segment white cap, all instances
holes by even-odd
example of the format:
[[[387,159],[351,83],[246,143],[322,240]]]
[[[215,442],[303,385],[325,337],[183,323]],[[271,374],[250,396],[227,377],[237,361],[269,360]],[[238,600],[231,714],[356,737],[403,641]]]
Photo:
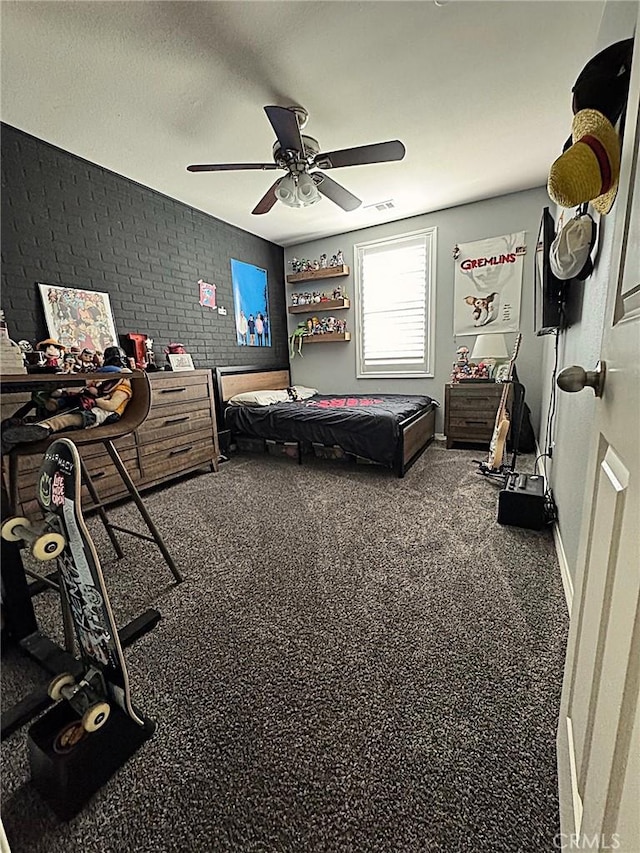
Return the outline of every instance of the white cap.
[[[590,255],[595,239],[596,226],[591,217],[587,214],[570,219],[556,236],[551,246],[549,260],[552,272],[559,280],[567,280],[575,278],[585,279],[593,272],[593,266]]]

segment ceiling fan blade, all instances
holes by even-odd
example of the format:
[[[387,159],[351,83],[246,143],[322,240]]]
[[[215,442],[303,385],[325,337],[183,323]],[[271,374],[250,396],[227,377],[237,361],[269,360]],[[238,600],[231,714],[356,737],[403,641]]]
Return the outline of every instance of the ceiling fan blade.
[[[277,200],[275,193],[275,190],[281,180],[279,178],[268,190],[252,211],[252,214],[258,215],[268,213],[272,208]]]
[[[299,152],[303,151],[303,146],[298,119],[296,113],[289,109],[277,106],[265,106],[264,109],[271,124],[274,130],[279,144],[282,150],[293,150]]]
[[[354,195],[334,180],[323,174],[315,172],[312,177],[320,193],[335,203],[346,211],[354,210],[362,204],[361,200]]]
[[[220,171],[241,170],[271,170],[279,168],[276,164],[262,163],[244,163],[242,164],[198,164],[186,166],[187,171],[194,172]]]
[[[406,151],[405,146],[398,140],[385,142],[356,147],[318,154],[315,159],[315,165],[322,169],[326,169],[350,166],[402,160]]]

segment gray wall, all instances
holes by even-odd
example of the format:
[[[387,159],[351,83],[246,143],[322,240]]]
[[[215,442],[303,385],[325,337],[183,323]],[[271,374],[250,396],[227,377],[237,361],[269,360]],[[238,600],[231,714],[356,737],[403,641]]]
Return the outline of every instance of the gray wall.
[[[572,394],[557,392],[555,427],[553,437],[552,459],[547,468],[559,513],[558,527],[570,575],[574,581],[584,512],[584,494],[588,491],[586,455],[593,444],[593,425],[597,402],[591,391]],[[591,370],[599,360],[602,334],[605,322],[611,322],[605,315],[607,289],[612,260],[611,252],[617,207],[614,203],[611,213],[602,217],[590,209],[599,229],[597,253],[594,274],[581,285],[573,285],[569,303],[572,325],[559,339],[559,368],[577,364]],[[586,61],[606,46],[633,35],[638,7],[637,3],[611,2],[606,4],[598,39]],[[552,341],[546,347],[542,377],[545,420],[547,407],[552,392],[551,379],[553,364]],[[557,220],[562,209],[551,206]],[[565,210],[565,219],[574,213]]]
[[[323,251],[330,257],[341,248],[352,273],[346,278],[326,280],[326,289],[333,288],[337,282],[346,287],[347,295],[353,297],[354,244],[362,241],[380,239],[427,227],[437,226],[436,310],[435,333],[435,367],[433,379],[356,379],[355,310],[340,311],[337,316],[346,318],[352,337],[352,342],[310,345],[303,349],[303,357],[295,356],[292,362],[292,376],[295,382],[317,388],[326,393],[352,392],[356,393],[385,392],[426,393],[442,403],[436,426],[437,432],[443,432],[444,385],[449,381],[456,348],[462,345],[472,348],[476,336],[453,338],[453,299],[454,265],[452,251],[455,244],[521,231],[526,231],[527,252],[524,269],[521,315],[522,346],[517,362],[519,377],[526,387],[526,399],[532,411],[532,420],[535,430],[539,421],[541,404],[540,369],[543,341],[534,334],[533,268],[535,245],[543,207],[551,204],[543,187],[394,222],[285,248],[286,269],[291,257],[318,258]],[[290,332],[307,315],[289,315]],[[286,285],[288,299],[299,285]],[[507,345],[512,347],[516,335],[507,335]]]
[[[272,367],[287,359],[286,320],[283,290],[283,252],[282,248],[6,125],[2,125],[2,304],[12,338],[36,341],[48,336],[36,281],[108,292],[118,333],[143,332],[153,338],[158,363],[164,363],[163,349],[171,340],[184,343],[198,368],[251,363]],[[236,343],[230,264],[232,257],[267,269],[270,288],[270,315],[273,346],[262,348],[239,347]],[[218,304],[228,308],[226,317],[198,304],[198,279],[216,283]]]

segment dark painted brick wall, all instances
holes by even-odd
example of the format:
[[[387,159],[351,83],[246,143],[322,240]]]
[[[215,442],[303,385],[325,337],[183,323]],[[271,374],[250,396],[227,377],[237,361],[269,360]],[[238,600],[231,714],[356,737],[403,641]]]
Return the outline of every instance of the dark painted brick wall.
[[[2,124],[2,284],[1,303],[12,339],[38,341],[48,335],[37,282],[97,290],[109,293],[117,333],[142,332],[153,338],[158,363],[164,363],[163,347],[170,341],[184,342],[197,367],[251,364],[270,366],[288,364],[283,248],[196,210],[11,127]],[[230,264],[231,257],[268,270],[272,347],[240,347],[236,344]],[[226,317],[198,304],[198,282],[199,278],[217,285],[217,302],[228,309]]]

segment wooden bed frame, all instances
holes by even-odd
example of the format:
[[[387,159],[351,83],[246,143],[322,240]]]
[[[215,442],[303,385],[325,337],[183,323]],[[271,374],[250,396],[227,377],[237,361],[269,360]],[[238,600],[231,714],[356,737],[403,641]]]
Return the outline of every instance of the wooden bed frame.
[[[253,366],[215,368],[216,397],[219,408],[219,423],[224,424],[224,411],[228,401],[233,395],[256,390],[278,390],[287,388],[292,385],[289,367],[277,368],[264,368]],[[400,422],[400,437],[393,464],[393,469],[401,479],[433,440],[435,435],[435,407],[426,412],[419,412]],[[299,462],[303,461],[300,453]],[[275,441],[281,440],[274,436]]]

